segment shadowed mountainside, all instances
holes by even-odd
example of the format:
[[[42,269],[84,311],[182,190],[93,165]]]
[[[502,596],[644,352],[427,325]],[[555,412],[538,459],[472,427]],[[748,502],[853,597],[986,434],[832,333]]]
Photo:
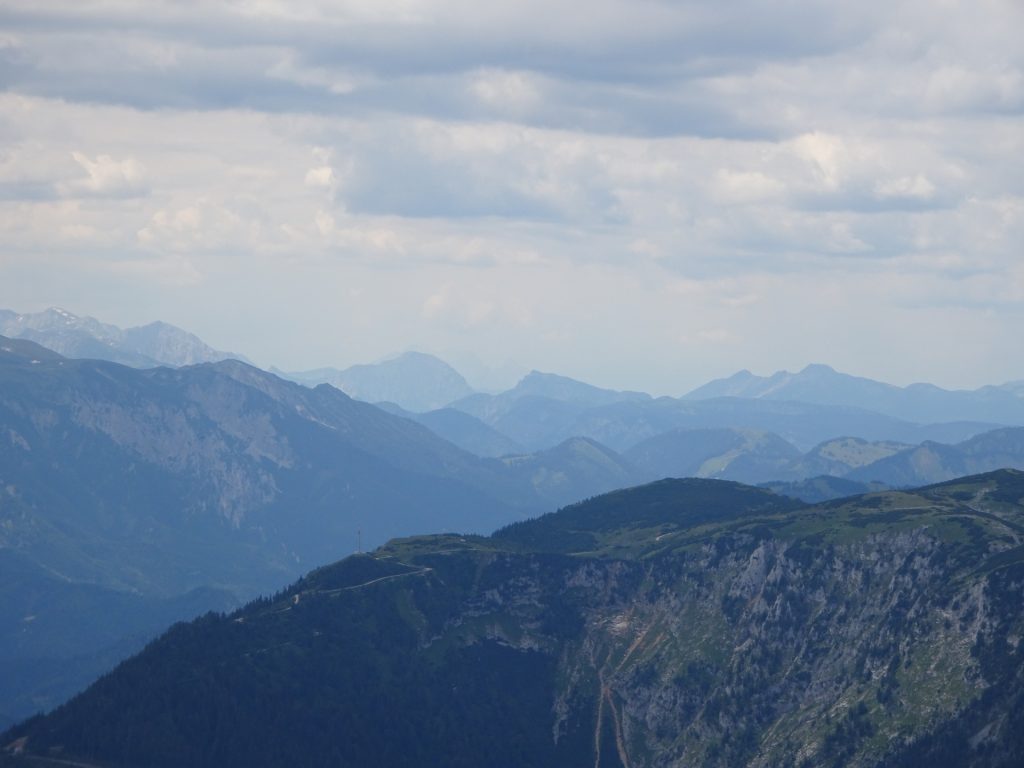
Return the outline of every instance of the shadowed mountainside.
[[[909,492],[886,492],[811,507],[735,483],[698,480],[666,481],[614,493],[502,530],[488,538],[447,535],[398,540],[377,551],[316,570],[282,593],[233,613],[178,626],[51,716],[29,720],[3,737],[10,751],[113,766],[260,766],[303,764],[410,766],[671,766],[1014,766],[1024,758],[1024,649],[1017,641],[1024,632],[1024,473],[1003,471]]]

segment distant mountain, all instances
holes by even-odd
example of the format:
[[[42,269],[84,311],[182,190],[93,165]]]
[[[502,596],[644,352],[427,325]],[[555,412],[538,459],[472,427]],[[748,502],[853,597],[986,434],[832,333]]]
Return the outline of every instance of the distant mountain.
[[[531,448],[543,448],[550,447],[580,433],[568,433],[564,430],[578,415],[588,409],[623,402],[650,402],[650,396],[644,393],[608,390],[554,374],[532,371],[511,389],[496,395],[478,393],[453,402],[450,407],[466,412]]]
[[[281,593],[226,616],[213,615],[174,628],[61,709],[12,728],[2,739],[11,766],[81,765],[219,768],[295,765],[490,768],[622,766],[843,766],[899,768],[1011,768],[1024,762],[1024,546],[1024,473],[1003,471],[907,492],[881,493],[810,506],[755,488],[712,480],[668,480],[613,493],[480,537],[449,535],[405,539],[314,571]]]
[[[863,481],[877,481],[895,487],[905,487],[944,481],[967,474],[974,474],[1004,468],[1024,469],[1024,427],[993,430],[952,445],[929,441],[917,446],[909,447],[897,453],[846,473],[849,479]]]
[[[68,357],[106,360],[138,368],[148,368],[163,365],[175,367],[232,359],[245,359],[237,354],[215,350],[194,335],[167,323],[155,322],[144,326],[122,329],[116,326],[102,323],[90,317],[78,317],[60,308],[52,308],[39,313],[19,314],[9,310],[0,310],[0,335],[30,340]]]
[[[859,407],[738,396],[669,398],[652,398],[644,393],[608,391],[556,375],[533,372],[512,389],[497,395],[475,394],[452,403],[450,407],[467,413],[532,451],[548,449],[574,436],[591,438],[621,453],[644,441],[675,429],[736,429],[775,433],[802,451],[843,434],[869,441],[890,441],[913,444],[928,440],[955,442],[999,426],[998,422],[956,421],[946,418],[932,424],[918,424]]]
[[[351,546],[356,527],[362,526],[366,543],[378,543],[395,534],[439,526],[485,530],[519,514],[514,510],[544,508],[542,502],[508,476],[502,465],[469,455],[415,423],[353,400],[332,387],[304,388],[236,361],[174,369],[136,370],[105,362],[64,359],[27,341],[0,339],[0,435],[0,480],[15,491],[9,502],[24,509],[34,527],[0,528],[0,536],[66,577],[148,592],[174,592],[214,583],[247,591],[272,585],[306,563],[328,560],[339,546]],[[111,543],[125,536],[137,545],[115,555]],[[110,569],[137,574],[129,581],[108,576]]]
[[[449,408],[420,414],[406,412],[393,404],[382,403],[377,406],[422,424],[441,436],[475,455],[499,458],[516,481],[531,489],[551,508],[615,489],[647,481],[651,476],[614,451],[588,438],[568,438],[557,446],[531,453],[469,414]]]
[[[621,402],[606,406],[580,410],[572,414],[556,411],[560,419],[551,418],[537,402],[522,401],[522,407],[499,422],[495,427],[517,439],[534,431],[549,441],[571,435],[580,435],[592,438],[618,451],[627,451],[642,441],[674,429],[744,429],[774,433],[803,451],[839,435],[852,435],[868,441],[892,441],[914,444],[930,439],[955,442],[993,428],[992,424],[967,422],[929,425],[917,425],[879,414],[854,408],[782,401],[723,398],[699,401],[659,398],[648,402]]]
[[[1024,398],[1024,380],[1020,380],[1007,383],[998,387],[1001,390],[1008,392],[1019,398]]]
[[[800,460],[801,454],[796,447],[772,433],[732,428],[717,429],[676,429],[645,440],[625,453],[625,457],[652,479],[667,477],[696,477],[738,480],[752,484],[789,476],[791,466]]]
[[[623,457],[595,441],[585,438],[570,438],[556,447],[532,454],[503,457],[502,462],[534,489],[538,495],[555,507],[601,493],[637,484],[646,480],[648,476]]]
[[[821,443],[802,456],[791,468],[790,477],[808,478],[820,475],[843,476],[855,469],[864,467],[913,447],[905,443],[884,440],[872,442],[854,437],[839,437]],[[785,475],[779,475],[780,480]]]
[[[502,399],[508,397],[514,399],[527,396],[541,397],[588,407],[595,407],[625,401],[650,401],[650,395],[641,392],[609,390],[601,388],[563,376],[534,370],[527,375],[511,391],[495,397]]]
[[[123,346],[152,359],[163,365],[178,367],[233,359],[247,362],[245,357],[236,353],[219,351],[210,347],[196,336],[172,325],[158,321],[146,325],[124,329]]]
[[[825,441],[803,454],[776,434],[740,429],[676,429],[643,441],[623,454],[646,481],[663,477],[708,477],[764,485],[785,494],[813,502],[887,488],[912,487],[1005,468],[1024,469],[1024,427],[994,429],[953,444],[927,440],[917,445],[843,437]]]
[[[371,403],[391,402],[408,411],[423,412],[439,409],[456,400],[470,395],[473,391],[462,375],[445,362],[431,355],[417,352],[407,352],[392,359],[373,364],[356,365],[343,370],[328,368],[292,373],[279,372],[282,376],[307,385],[330,384],[356,399]]]
[[[436,434],[466,451],[482,457],[499,457],[512,454],[521,454],[527,452],[521,445],[471,415],[452,408],[446,408],[420,413],[408,411],[393,403],[382,402],[375,404],[390,413],[410,419],[425,426]]]
[[[687,401],[726,397],[791,401],[860,408],[919,424],[956,421],[978,421],[1010,425],[1024,424],[1024,403],[1019,382],[998,387],[988,386],[972,391],[951,391],[923,383],[900,387],[838,372],[826,365],[810,365],[797,373],[781,371],[767,377],[757,376],[745,370],[726,378],[710,382],[683,396]]]

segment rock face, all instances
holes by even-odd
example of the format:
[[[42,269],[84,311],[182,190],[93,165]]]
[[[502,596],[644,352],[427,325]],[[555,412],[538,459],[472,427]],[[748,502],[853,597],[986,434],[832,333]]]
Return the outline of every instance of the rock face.
[[[440,536],[406,539],[314,572],[283,593],[231,614],[178,627],[65,707],[14,729],[4,737],[32,754],[114,765],[274,765],[278,764],[512,766],[1012,766],[1024,760],[1024,473],[1003,471],[909,492],[886,492],[819,506],[802,505],[761,490],[715,480],[666,481],[610,494],[483,537]]]

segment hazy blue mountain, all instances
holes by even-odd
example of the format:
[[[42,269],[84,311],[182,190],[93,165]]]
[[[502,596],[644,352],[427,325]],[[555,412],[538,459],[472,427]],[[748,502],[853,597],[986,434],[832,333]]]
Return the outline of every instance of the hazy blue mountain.
[[[554,374],[532,371],[513,388],[497,395],[478,393],[451,403],[451,407],[469,413],[531,449],[550,447],[579,433],[566,433],[565,428],[578,415],[587,409],[622,402],[650,402],[650,396],[644,393],[608,390]]]
[[[280,373],[285,377],[307,385],[330,384],[356,399],[371,403],[392,402],[409,411],[424,412],[439,409],[456,400],[471,394],[473,390],[462,376],[456,370],[439,358],[419,352],[407,352],[381,363],[356,365],[343,370],[326,368],[302,372]]]
[[[18,314],[9,310],[0,310],[0,335],[30,340],[68,357],[106,360],[138,368],[146,368],[164,365],[176,367],[228,359],[245,359],[237,354],[215,350],[194,335],[167,323],[155,322],[144,326],[122,329],[116,326],[102,323],[90,317],[78,317],[60,308],[52,308],[39,313]]]
[[[1019,398],[1024,398],[1024,380],[1005,383],[997,388],[1010,393]]]
[[[857,407],[749,397],[681,398],[652,398],[642,393],[605,390],[558,376],[533,372],[511,390],[497,395],[475,394],[452,403],[451,407],[466,412],[532,451],[547,449],[577,435],[593,439],[621,453],[648,439],[676,429],[742,429],[775,433],[805,452],[820,443],[844,435],[868,441],[893,441],[912,445],[927,440],[953,443],[996,427],[1000,423],[943,421],[935,424],[918,424]]]
[[[927,440],[917,445],[886,441],[870,442],[859,438],[845,437],[825,441],[803,454],[776,434],[739,429],[677,429],[651,438],[626,451],[624,455],[647,480],[662,477],[713,477],[766,486],[811,502],[893,487],[911,487],[1004,468],[1024,469],[1024,428],[999,428],[953,444]]]
[[[563,428],[570,434],[589,436],[616,450],[625,451],[642,441],[673,429],[722,428],[745,429],[775,433],[805,452],[820,443],[842,435],[854,436],[870,441],[894,441],[912,444],[931,439],[942,441],[958,441],[998,426],[984,423],[959,423],[919,425],[861,409],[786,401],[760,400],[729,397],[694,401],[661,397],[648,403],[628,402],[583,411]]]
[[[913,447],[905,443],[890,441],[877,441],[873,442],[853,437],[839,437],[819,444],[806,453],[792,467],[791,476],[799,478],[808,478],[820,475],[843,476],[855,469],[869,465]]]
[[[573,427],[577,420],[588,409],[578,404],[537,396],[523,396],[502,404],[502,408],[477,417],[503,434],[507,435],[530,450],[545,450],[576,436],[589,436]],[[452,405],[453,408],[459,408],[468,401],[464,400]]]
[[[212,348],[196,336],[168,323],[157,321],[141,326],[124,329],[122,346],[153,359],[162,365],[168,365],[176,367],[221,361],[231,359],[246,361],[245,357],[236,353],[218,351]]]
[[[651,479],[670,477],[694,477],[738,480],[749,484],[788,477],[792,466],[802,458],[798,449],[775,434],[743,429],[726,428],[722,429],[676,429],[645,440],[625,453],[625,457]]]
[[[524,447],[467,413],[451,408],[446,408],[420,413],[408,411],[393,403],[379,402],[377,406],[391,413],[411,419],[427,427],[436,434],[466,451],[482,457],[499,457],[512,454],[521,454],[526,452]]]
[[[72,764],[212,768],[312,765],[476,768],[627,766],[799,766],[1010,768],[1024,761],[1024,643],[1024,473],[1003,471],[909,492],[883,493],[810,506],[755,488],[712,480],[669,480],[609,494],[483,537],[435,536],[404,539],[313,572],[283,592],[227,616],[211,616],[173,629],[60,710],[17,726],[2,741],[24,753],[10,764],[39,766],[55,755]]]
[[[861,408],[911,422],[928,423],[959,421],[979,421],[1000,424],[1024,424],[1024,399],[1020,398],[1018,385],[1009,384],[1002,387],[988,386],[972,391],[949,391],[924,382],[900,387],[838,372],[826,365],[810,365],[799,372],[780,371],[768,377],[761,377],[744,370],[730,377],[710,382],[683,396],[688,400],[730,397],[794,401]]]
[[[598,387],[566,377],[550,373],[545,373],[534,370],[526,376],[508,393],[515,397],[523,397],[528,396],[541,397],[592,407],[625,401],[649,401],[650,395],[640,392],[611,390]]]
[[[518,515],[516,509],[544,508],[529,489],[519,487],[500,463],[471,456],[419,425],[354,400],[330,386],[307,389],[236,361],[174,369],[137,370],[105,362],[64,359],[26,341],[0,339],[0,457],[6,503],[29,512],[33,528],[0,528],[0,537],[14,537],[23,551],[40,555],[42,564],[67,576],[145,591],[175,591],[215,583],[251,589],[278,581],[310,562],[324,561],[352,546],[355,529],[362,525],[367,543],[378,543],[397,533],[440,527],[486,530]],[[129,583],[105,578],[105,569],[146,572]],[[117,557],[110,548],[123,536],[136,545]],[[63,546],[83,553],[77,558],[65,556]]]
[[[962,475],[990,471],[1002,468],[1024,469],[1024,428],[1016,427],[993,430],[952,445],[929,441],[851,471],[847,475],[850,479],[864,481],[878,481],[894,487],[945,481]]]
[[[502,462],[533,488],[539,496],[555,507],[601,493],[637,484],[647,479],[649,475],[612,450],[588,438],[570,438],[557,446],[537,453],[503,457]]]

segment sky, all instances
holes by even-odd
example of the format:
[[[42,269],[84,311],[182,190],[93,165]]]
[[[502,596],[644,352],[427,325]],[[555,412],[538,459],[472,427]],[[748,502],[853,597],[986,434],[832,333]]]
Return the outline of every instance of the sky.
[[[1024,3],[1018,0],[694,1],[630,0],[349,0],[149,0],[0,0],[0,307],[26,312],[57,306],[126,327],[164,319],[264,365],[294,370],[368,362],[411,348],[436,353],[468,368],[474,360],[507,374],[536,367],[607,386],[675,395],[744,367],[763,374],[816,362],[897,384],[926,380],[952,388],[1024,379]]]

